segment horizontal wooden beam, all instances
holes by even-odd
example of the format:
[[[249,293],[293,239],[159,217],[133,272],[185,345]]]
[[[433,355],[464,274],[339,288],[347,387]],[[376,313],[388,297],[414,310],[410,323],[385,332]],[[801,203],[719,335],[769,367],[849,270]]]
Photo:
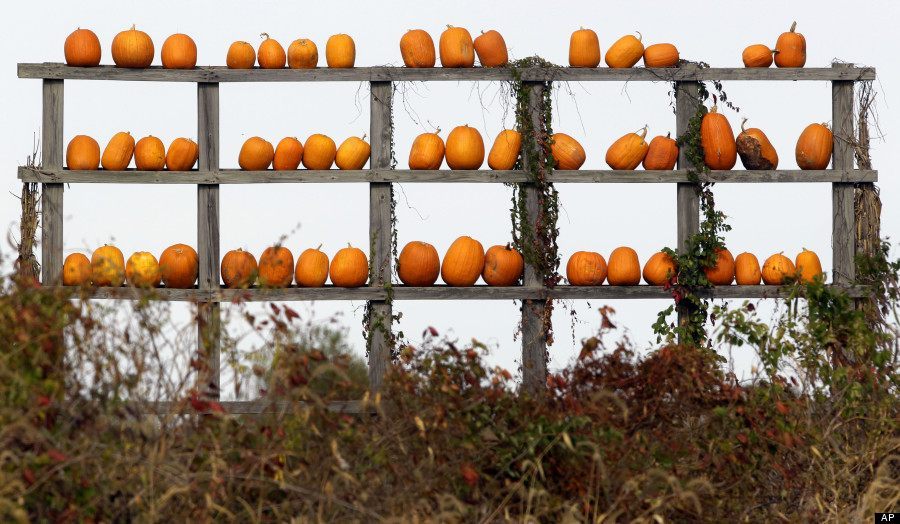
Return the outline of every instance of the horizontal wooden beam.
[[[24,182],[50,183],[163,184],[245,184],[268,183],[358,183],[381,182],[408,183],[524,183],[529,181],[528,175],[520,171],[465,170],[338,170],[246,171],[235,169],[224,169],[209,171],[104,171],[72,171],[61,169],[45,169],[23,166],[18,168],[18,178]],[[699,177],[702,182],[731,183],[833,183],[838,182],[857,183],[878,181],[877,170],[840,170],[712,171]],[[689,182],[687,170],[659,171],[579,170],[575,171],[554,171],[550,179],[556,183],[684,183]]]
[[[71,67],[58,63],[19,63],[18,78],[191,82],[270,82],[367,81],[512,81],[514,76],[512,68],[454,68],[363,67],[344,69],[317,68],[313,69],[229,69],[223,66],[208,66],[185,70],[164,69],[158,66],[142,69],[126,69],[107,65],[90,68]],[[710,80],[785,81],[808,80],[828,81],[839,80],[873,80],[877,75],[872,67],[825,68],[630,68],[626,69],[557,67],[559,68],[525,68],[520,71],[522,81],[697,81]]]
[[[293,410],[305,407],[307,403],[264,399],[246,401],[219,401],[218,403],[227,414],[235,415],[273,413],[289,413]],[[183,401],[134,401],[128,402],[129,407],[141,413],[157,415],[181,415],[198,413],[187,400]],[[325,403],[321,406],[335,413],[358,414],[373,414],[377,411],[371,402],[366,403],[356,400],[348,400],[346,401],[330,401]],[[205,410],[200,413],[212,413],[212,410]]]

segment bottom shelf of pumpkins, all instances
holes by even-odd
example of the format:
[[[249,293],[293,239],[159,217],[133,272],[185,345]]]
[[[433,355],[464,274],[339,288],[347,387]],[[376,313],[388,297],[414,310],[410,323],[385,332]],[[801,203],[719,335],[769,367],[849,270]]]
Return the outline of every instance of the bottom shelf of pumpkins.
[[[283,288],[292,286],[309,288],[324,287],[329,277],[334,287],[353,288],[365,286],[369,277],[369,262],[363,250],[347,245],[330,258],[319,248],[304,250],[295,262],[292,252],[282,245],[265,248],[258,261],[250,252],[239,249],[229,251],[221,260],[221,278],[226,288]],[[480,277],[489,286],[520,286],[524,270],[524,259],[517,250],[508,245],[494,245],[485,251],[480,242],[468,236],[456,238],[441,261],[436,249],[426,242],[414,241],[404,245],[397,262],[397,274],[403,284],[413,287],[432,287],[440,277],[450,287],[474,286]],[[62,280],[63,286],[119,287],[126,283],[137,288],[155,288],[161,286],[177,289],[193,288],[198,278],[199,260],[196,251],[186,244],[176,244],[165,249],[158,259],[149,252],[136,252],[126,260],[118,247],[106,245],[95,250],[90,259],[82,253],[71,254],[64,261]],[[652,255],[642,267],[637,254],[631,247],[614,248],[607,261],[599,252],[579,251],[571,255],[566,266],[567,282],[572,286],[599,286],[606,282],[613,286],[637,286],[642,278],[650,286],[664,286],[670,283],[676,272],[675,262],[663,251]],[[726,248],[718,252],[716,266],[704,269],[707,277],[714,286],[741,285],[780,285],[791,279],[806,281],[825,277],[818,256],[813,252],[804,249],[793,262],[781,253],[768,257],[762,266],[752,253],[741,253],[735,258]]]

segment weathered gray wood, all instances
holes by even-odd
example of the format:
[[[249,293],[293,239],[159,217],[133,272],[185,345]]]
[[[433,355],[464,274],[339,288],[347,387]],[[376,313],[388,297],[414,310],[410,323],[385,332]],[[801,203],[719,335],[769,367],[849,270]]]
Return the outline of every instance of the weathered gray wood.
[[[855,278],[856,229],[855,218],[855,192],[854,185],[850,183],[834,183],[832,189],[832,217],[833,283],[838,284],[848,284],[853,282]],[[833,169],[838,170],[848,170],[854,168],[854,156],[851,144],[855,137],[853,102],[854,98],[854,86],[852,81],[833,81],[832,86],[832,120],[834,140],[833,151]],[[851,67],[847,64],[834,64],[835,70],[844,70]]]
[[[249,401],[220,401],[219,404],[228,415],[250,415],[268,413],[287,413],[306,408],[309,404],[301,402],[282,401],[261,399]],[[196,414],[197,412],[186,399],[185,401],[132,401],[128,403],[131,408],[143,413],[163,416],[168,415]],[[376,407],[370,402],[365,403],[357,400],[349,400],[345,401],[328,401],[323,407],[334,413],[357,414],[364,414],[368,415],[377,413]],[[205,414],[212,414],[212,410],[207,410]]]
[[[347,170],[244,171],[237,169],[221,169],[213,171],[76,171],[19,166],[18,178],[24,182],[49,183],[177,184],[246,184],[269,183],[360,183],[383,182],[412,183],[523,183],[528,181],[528,175],[520,171],[463,170],[385,170],[381,169]],[[699,176],[702,182],[731,183],[827,183],[840,182],[857,183],[878,181],[878,170],[830,169],[829,170],[715,171]],[[598,170],[554,171],[550,178],[553,183],[688,183],[687,170],[645,171]]]
[[[246,70],[228,69],[223,66],[209,66],[186,70],[163,69],[157,66],[145,69],[127,69],[105,66],[90,68],[69,67],[58,63],[20,63],[18,67],[18,78],[194,82],[301,82],[324,81],[506,81],[513,80],[513,71],[508,68],[454,68],[361,67],[346,69],[255,69]],[[876,75],[875,69],[866,67],[841,69],[823,68],[707,68],[674,68],[652,69],[645,68],[613,69],[604,67],[592,69],[559,67],[561,68],[528,68],[521,70],[521,79],[528,81],[666,81],[738,80],[773,81],[816,80],[820,81],[839,80],[873,80]]]
[[[678,182],[676,190],[677,206],[676,210],[677,222],[677,249],[682,254],[686,252],[689,239],[699,231],[699,188],[695,183],[687,182]],[[677,82],[675,86],[676,92],[676,136],[681,137],[688,131],[691,118],[695,115],[699,104],[699,82]],[[684,148],[680,148],[678,160],[678,169],[687,171],[693,167],[686,154]],[[678,306],[677,312],[679,325],[683,325],[689,321],[690,312],[686,303]]]
[[[60,282],[63,264],[63,207],[64,187],[62,183],[43,183],[41,191],[41,279],[44,285],[55,285]],[[53,170],[62,168],[64,152],[63,124],[64,112],[64,80],[43,80],[43,101],[41,137],[41,167]]]

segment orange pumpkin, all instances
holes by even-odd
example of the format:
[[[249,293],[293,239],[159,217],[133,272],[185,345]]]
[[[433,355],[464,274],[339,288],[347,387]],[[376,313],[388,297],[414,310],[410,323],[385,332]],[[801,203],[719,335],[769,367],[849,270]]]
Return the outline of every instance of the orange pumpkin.
[[[637,254],[632,248],[623,246],[615,248],[609,257],[608,272],[608,280],[610,285],[635,285],[639,284],[641,277],[641,266]]]
[[[305,287],[322,287],[325,283],[328,277],[329,269],[329,259],[327,255],[320,250],[321,245],[314,249],[305,249],[298,258],[294,276],[298,286]]]
[[[490,30],[482,33],[474,41],[474,48],[478,56],[479,61],[482,67],[492,67],[503,66],[508,63],[508,50],[504,39],[500,33],[495,30]]]
[[[606,64],[611,68],[631,68],[641,59],[644,53],[644,47],[641,41],[641,36],[639,32],[637,37],[630,35],[625,35],[618,40],[608,49],[605,59]]]
[[[475,57],[473,40],[469,32],[463,28],[448,25],[446,30],[442,32],[439,41],[439,50],[442,67],[449,68],[464,68],[473,67]]]
[[[151,135],[138,140],[135,146],[134,153],[136,168],[143,171],[154,171],[161,170],[165,167],[166,157],[166,151],[165,146],[160,139]]]
[[[135,146],[135,139],[127,132],[118,132],[111,138],[103,152],[101,159],[101,164],[104,170],[113,170],[118,171],[127,169],[133,157]]]
[[[128,283],[134,287],[145,288],[151,288],[158,287],[161,281],[160,266],[155,256],[148,252],[136,252],[129,257],[126,264],[125,271],[125,276]]]
[[[675,45],[668,43],[660,43],[647,46],[643,53],[643,59],[645,67],[650,68],[669,68],[678,66],[680,59],[680,55]]]
[[[296,69],[313,69],[317,67],[318,61],[318,52],[316,44],[311,40],[303,38],[295,40],[290,44],[287,53],[288,67]]]
[[[445,146],[443,141],[439,135],[440,129],[433,133],[424,133],[417,136],[411,147],[408,164],[410,169],[415,170],[435,170],[440,168],[445,156]]]
[[[570,285],[577,286],[600,286],[606,279],[608,270],[606,260],[599,253],[583,251],[579,251],[572,254],[567,263],[566,270],[566,277]]]
[[[337,252],[332,260],[330,268],[330,276],[333,285],[340,287],[352,288],[364,286],[368,280],[368,259],[363,251],[348,244],[348,247],[342,249]]]
[[[303,155],[304,149],[302,144],[297,138],[291,137],[286,137],[280,141],[274,151],[273,162],[273,170],[296,170],[300,165]]]
[[[679,152],[679,148],[676,140],[671,138],[669,132],[665,137],[661,136],[654,137],[651,141],[648,147],[647,152],[642,163],[644,170],[670,170],[674,169],[677,163]]]
[[[336,144],[330,137],[320,134],[314,134],[309,136],[305,145],[302,160],[303,165],[308,169],[317,170],[324,170],[331,169],[336,157]]]
[[[441,277],[446,284],[457,287],[474,285],[484,268],[485,256],[482,244],[478,241],[467,236],[463,236],[456,239],[451,245],[444,256],[441,268]]]
[[[742,60],[746,68],[768,68],[773,62],[773,52],[768,46],[761,44],[754,44],[745,48],[742,54]]]
[[[236,41],[231,44],[227,53],[226,60],[227,67],[231,69],[249,69],[253,68],[256,62],[256,52],[250,43],[242,41]]]
[[[259,259],[258,272],[258,279],[261,286],[273,288],[283,288],[289,286],[292,281],[295,267],[294,262],[293,255],[290,250],[282,246],[272,246],[265,249]]]
[[[812,282],[817,279],[824,281],[825,277],[820,260],[815,252],[804,249],[796,256],[795,263],[796,270],[799,280],[803,282]]]
[[[221,264],[221,276],[226,288],[246,288],[251,286],[256,279],[258,271],[258,266],[255,258],[252,254],[241,249],[229,251],[223,258]]]
[[[719,286],[731,285],[735,277],[735,262],[733,257],[728,249],[721,249],[716,252],[716,265],[712,267],[707,267],[703,268],[705,274],[707,278],[712,285]]]
[[[485,254],[482,275],[483,280],[490,286],[512,286],[517,284],[522,277],[524,270],[524,260],[522,256],[518,251],[507,244],[508,245],[496,245],[489,248]]]
[[[274,148],[271,143],[259,137],[251,137],[244,142],[240,151],[238,162],[241,169],[250,171],[267,170],[273,161],[275,153]]]
[[[136,30],[134,24],[131,29],[118,33],[114,38],[112,44],[112,54],[113,60],[117,67],[130,68],[146,68],[151,65],[155,51],[153,42],[149,35],[142,31]]]
[[[199,272],[199,258],[197,253],[191,246],[184,244],[176,244],[166,248],[161,254],[159,261],[162,282],[167,288],[182,289],[191,288],[197,280]]]
[[[103,287],[119,287],[124,283],[125,277],[125,262],[123,254],[119,249],[112,245],[104,245],[93,252],[91,259],[91,279],[94,286]]]
[[[280,69],[285,67],[286,61],[286,54],[284,48],[277,40],[270,38],[267,33],[262,33],[263,40],[259,46],[257,53],[257,59],[261,68],[268,69]]]
[[[406,32],[400,40],[400,51],[406,67],[415,68],[430,68],[435,66],[436,60],[436,53],[433,40],[429,33],[420,29],[414,29]]]
[[[798,139],[795,150],[796,161],[801,170],[818,170],[827,169],[831,160],[834,140],[832,133],[825,124],[817,124],[813,123],[806,127]]]
[[[166,154],[166,169],[173,171],[186,171],[191,170],[196,163],[199,157],[199,148],[197,143],[187,138],[176,138],[170,145]]]
[[[355,59],[355,44],[352,38],[346,34],[337,34],[328,38],[326,45],[326,61],[329,68],[350,68],[354,67]]]
[[[474,169],[479,169],[483,163],[485,154],[484,143],[480,134],[476,129],[466,125],[454,128],[448,136],[446,147],[446,158],[448,166],[453,170]]]
[[[91,284],[92,273],[91,262],[83,253],[72,253],[66,257],[63,265],[62,276],[62,284],[65,286],[84,286]]]
[[[99,39],[95,33],[91,30],[78,28],[67,37],[64,44],[64,52],[66,64],[75,67],[94,67],[100,64],[102,51]]]
[[[399,255],[397,272],[402,283],[409,286],[427,287],[435,284],[441,269],[441,263],[437,250],[429,243],[418,241],[412,241],[405,245]]]
[[[635,133],[630,133],[623,136],[614,142],[609,148],[606,154],[606,162],[612,169],[625,170],[634,170],[644,159],[648,151],[649,147],[645,140],[648,129],[646,125],[639,134]]]
[[[335,157],[335,162],[338,168],[344,170],[358,170],[363,168],[370,157],[371,147],[364,139],[365,135],[361,138],[357,137],[350,137],[345,140],[337,150]]]
[[[794,278],[796,274],[796,269],[792,261],[781,253],[770,256],[764,263],[762,270],[762,279],[766,285],[780,285],[784,283],[787,278]]]
[[[757,257],[751,253],[745,252],[738,255],[735,259],[735,277],[737,285],[759,285],[761,281],[761,269]]]
[[[521,134],[517,131],[508,129],[504,129],[498,134],[490,151],[488,157],[488,164],[491,169],[496,170],[510,170],[514,168],[520,152],[521,146]]]
[[[161,61],[164,68],[171,69],[191,69],[195,67],[197,62],[197,47],[193,39],[185,34],[178,33],[172,35],[165,40],[161,50]]]
[[[551,138],[551,153],[555,162],[555,169],[564,170],[578,170],[584,163],[586,159],[586,154],[584,149],[578,141],[569,135],[562,133],[554,133]]]
[[[778,157],[777,152],[763,131],[757,128],[746,129],[747,118],[744,118],[741,126],[742,130],[736,140],[736,149],[745,168],[749,170],[772,170],[777,169],[778,163]]]
[[[791,26],[789,32],[782,33],[777,40],[775,47],[774,63],[777,67],[800,68],[804,66],[806,61],[806,42],[805,38],[802,34],[795,32],[797,23],[794,21]]]
[[[677,273],[675,262],[667,252],[657,252],[649,258],[644,266],[642,275],[646,283],[653,286],[662,286],[668,283]]]
[[[570,40],[569,53],[569,65],[572,67],[579,67],[594,68],[598,66],[601,60],[601,53],[598,36],[593,30],[582,28],[572,33]]]
[[[66,165],[71,170],[95,170],[99,167],[101,158],[99,144],[91,137],[84,135],[76,135],[69,143],[66,150]]]
[[[737,153],[734,134],[726,117],[718,112],[715,104],[702,119],[700,132],[701,144],[704,150],[704,158],[706,166],[714,170],[731,170],[736,163]]]

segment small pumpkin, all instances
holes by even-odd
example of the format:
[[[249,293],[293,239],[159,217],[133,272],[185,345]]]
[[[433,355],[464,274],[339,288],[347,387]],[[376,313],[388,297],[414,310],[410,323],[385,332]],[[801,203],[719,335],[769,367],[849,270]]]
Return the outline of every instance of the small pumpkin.
[[[573,32],[570,38],[569,53],[569,64],[572,67],[589,68],[596,68],[599,64],[601,60],[601,53],[598,36],[593,30],[582,28]]]
[[[101,159],[101,164],[104,170],[108,170],[119,171],[127,169],[133,157],[135,146],[135,139],[127,132],[118,132],[111,138],[103,152]]]
[[[508,244],[491,246],[485,253],[482,277],[486,284],[490,286],[512,286],[517,284],[522,277],[524,270],[524,260],[522,255]]]
[[[669,133],[665,136],[656,136],[650,142],[645,156],[642,163],[644,170],[670,170],[674,169],[677,163],[679,152],[679,148],[676,140],[671,138]]]
[[[735,138],[731,127],[726,117],[717,111],[715,104],[702,118],[700,134],[701,144],[704,150],[704,158],[706,166],[714,170],[731,170],[736,163],[737,155]]]
[[[804,66],[806,61],[806,41],[804,36],[796,31],[797,22],[794,20],[788,32],[782,33],[778,38],[776,42],[775,49],[774,62],[777,67],[800,68]]]
[[[435,170],[440,168],[443,162],[445,154],[445,146],[444,142],[439,135],[440,128],[435,133],[424,133],[419,135],[415,138],[411,147],[408,164],[410,169],[415,170]]]
[[[368,259],[363,251],[348,244],[348,247],[340,249],[335,255],[331,262],[330,269],[330,275],[332,284],[339,287],[352,288],[364,286],[368,280]]]
[[[816,253],[808,250],[804,248],[801,253],[796,256],[795,263],[796,270],[799,280],[805,283],[812,282],[817,279],[824,281],[825,277],[820,260]]]
[[[294,276],[298,286],[303,287],[322,287],[325,283],[328,277],[329,269],[329,258],[321,249],[320,245],[314,249],[310,248],[303,251],[298,258]]]
[[[733,256],[728,249],[721,249],[716,251],[716,266],[703,268],[704,273],[711,284],[717,286],[731,285],[735,277],[735,262]]]
[[[91,259],[91,280],[94,286],[103,287],[119,287],[125,282],[125,261],[122,252],[116,247],[112,245],[105,245],[93,251]]]
[[[496,170],[510,170],[514,168],[520,152],[521,146],[521,136],[519,132],[511,129],[504,129],[498,134],[488,155],[488,164],[491,169]]]
[[[608,280],[610,285],[620,286],[631,285],[638,285],[641,278],[641,266],[637,254],[632,248],[623,246],[613,250],[609,257],[608,272]]]
[[[279,142],[274,151],[273,162],[273,170],[296,170],[300,165],[303,155],[304,149],[302,144],[296,137],[286,137]]]
[[[251,137],[245,141],[240,150],[238,162],[241,169],[252,171],[267,170],[273,161],[275,153],[274,148],[271,143],[259,137]]]
[[[648,68],[666,68],[677,67],[680,60],[680,56],[677,48],[673,44],[667,43],[661,43],[648,46],[644,49],[643,56],[644,65]]]
[[[400,40],[400,51],[406,67],[415,68],[430,68],[435,66],[436,60],[436,53],[433,40],[429,33],[420,29],[414,29],[406,32]]]
[[[555,162],[555,169],[564,170],[578,170],[584,163],[586,159],[586,154],[584,149],[578,141],[569,135],[562,133],[554,133],[551,138],[551,153]]]
[[[761,44],[754,44],[745,48],[742,54],[742,60],[746,68],[767,68],[771,66],[773,62],[773,52],[768,46]]]
[[[599,286],[606,280],[608,270],[606,260],[598,252],[578,251],[571,255],[567,263],[566,270],[566,277],[570,285],[577,286]]]
[[[134,287],[143,288],[151,288],[158,287],[161,281],[160,266],[155,256],[148,252],[135,252],[129,258],[126,264],[125,271],[125,276],[128,283]]]
[[[614,142],[608,149],[606,156],[606,162],[612,169],[623,170],[634,170],[644,159],[648,151],[649,147],[645,140],[649,128],[646,126],[638,133],[630,133],[623,136]]]
[[[335,163],[339,169],[346,170],[358,170],[363,168],[369,159],[371,151],[370,144],[365,141],[365,134],[362,138],[356,137],[349,137],[338,147],[335,158]]]
[[[257,53],[257,59],[260,67],[266,69],[280,69],[285,67],[286,61],[286,54],[284,48],[277,40],[270,38],[267,33],[262,33],[263,40],[260,44]]]
[[[311,40],[303,38],[293,41],[289,46],[287,53],[288,67],[295,69],[313,69],[317,67],[318,61],[318,52],[316,44]]]
[[[226,288],[247,288],[251,286],[256,279],[258,271],[258,266],[255,258],[251,253],[238,249],[229,251],[223,258],[221,264],[221,276]]]
[[[64,52],[66,64],[75,67],[95,67],[100,64],[102,51],[99,39],[95,33],[91,30],[78,28],[67,37],[64,44]]]
[[[83,253],[72,253],[66,257],[63,265],[62,276],[62,284],[65,286],[85,286],[91,284],[92,273],[91,262]]]
[[[637,33],[638,37],[631,35],[625,35],[615,42],[607,51],[605,59],[606,64],[611,68],[631,68],[641,59],[644,53],[644,47],[641,41],[641,34]]]
[[[446,147],[446,158],[448,166],[454,170],[475,169],[479,169],[483,163],[485,154],[484,142],[480,134],[477,129],[465,125],[454,128],[448,136]]]
[[[402,283],[409,286],[425,287],[434,285],[438,277],[441,269],[441,263],[437,250],[429,243],[418,241],[411,241],[404,246],[399,255],[397,272]]]
[[[654,286],[663,286],[670,282],[677,272],[675,262],[667,252],[657,252],[648,259],[644,266],[642,274],[643,278],[647,284]]]
[[[500,33],[495,30],[490,30],[486,32],[482,31],[481,35],[475,38],[474,43],[474,48],[478,56],[479,61],[482,67],[496,67],[508,64],[508,50],[504,39]]]
[[[484,269],[485,256],[483,246],[479,241],[467,236],[461,236],[454,241],[446,252],[441,265],[441,276],[443,281],[450,286],[458,287],[471,286],[475,284]]]
[[[780,285],[784,283],[787,278],[794,278],[796,274],[796,269],[794,263],[780,252],[771,256],[764,262],[762,270],[762,279],[766,285]]]
[[[346,34],[336,34],[328,38],[326,45],[326,61],[329,68],[350,68],[354,67],[355,59],[355,44],[352,38]]]
[[[336,157],[336,143],[329,137],[322,134],[314,134],[309,136],[305,145],[302,160],[303,165],[308,169],[315,170],[324,170],[331,169]]]
[[[166,151],[165,146],[160,139],[151,135],[151,136],[144,137],[137,141],[134,151],[135,165],[138,170],[147,171],[156,171],[161,170],[165,167],[166,159]]]
[[[449,68],[464,68],[473,67],[475,58],[474,45],[471,35],[466,29],[448,25],[446,30],[443,31],[439,40],[439,51],[442,67]]]
[[[166,168],[171,171],[187,171],[192,169],[196,163],[199,157],[199,148],[197,143],[187,138],[176,138],[170,145],[166,154]]]
[[[197,280],[199,272],[199,258],[197,253],[191,246],[179,243],[168,247],[162,252],[159,261],[162,282],[167,288],[182,289],[191,288]]]
[[[226,58],[226,64],[229,69],[249,69],[253,68],[256,62],[256,52],[252,45],[244,41],[235,41],[230,46]]]
[[[818,124],[814,123],[806,127],[798,139],[795,150],[796,161],[801,170],[818,170],[827,169],[831,160],[834,140],[831,130],[824,124]]]
[[[260,285],[264,287],[275,288],[283,288],[289,286],[293,279],[295,267],[293,255],[288,248],[281,246],[270,246],[265,249],[259,258],[258,271],[258,280]]]
[[[171,69],[192,69],[196,66],[197,60],[197,46],[193,39],[185,34],[177,33],[170,36],[165,40],[161,50],[161,61],[164,68]]]
[[[153,42],[149,35],[143,31],[137,30],[133,24],[131,29],[120,32],[114,38],[112,44],[112,54],[113,60],[117,67],[128,68],[146,68],[151,65],[155,51]]]
[[[735,259],[735,277],[737,285],[759,285],[761,281],[761,269],[757,257],[750,252],[745,252],[738,255]]]
[[[777,152],[763,131],[757,128],[746,129],[747,118],[743,118],[740,132],[736,140],[736,149],[745,168],[749,170],[772,170],[777,169],[778,163],[778,157]]]
[[[71,170],[95,170],[99,167],[101,158],[99,145],[93,138],[86,135],[76,135],[69,143],[66,150],[66,165]]]

